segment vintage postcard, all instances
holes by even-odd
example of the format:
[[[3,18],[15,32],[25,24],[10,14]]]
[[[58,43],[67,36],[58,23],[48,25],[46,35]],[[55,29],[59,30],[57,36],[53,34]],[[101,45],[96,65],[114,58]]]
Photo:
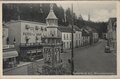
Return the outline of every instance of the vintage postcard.
[[[120,1],[63,1],[30,1],[28,0],[22,1],[4,0],[0,2],[1,8],[1,20],[2,18],[1,25],[1,39],[2,37],[1,46],[1,58],[2,62],[1,63],[2,77],[11,76],[25,76],[33,76],[38,78],[44,76],[71,76],[78,77],[81,79],[84,75],[84,77],[91,76],[91,77],[98,76],[108,76],[108,79],[115,79],[119,78],[119,55],[119,34],[118,36],[119,28],[119,11]]]

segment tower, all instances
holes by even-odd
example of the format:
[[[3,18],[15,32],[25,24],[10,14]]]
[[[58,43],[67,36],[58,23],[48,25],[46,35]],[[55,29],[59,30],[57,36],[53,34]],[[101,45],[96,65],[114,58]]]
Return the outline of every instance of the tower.
[[[50,4],[50,11],[46,19],[47,28],[48,34],[48,36],[52,36],[57,37],[58,36],[57,31],[58,23],[58,19],[54,13],[53,8],[53,4]]]
[[[63,72],[64,70],[62,65],[63,63],[61,57],[61,53],[62,43],[61,39],[58,35],[57,31],[58,29],[57,30],[58,24],[58,19],[55,15],[53,11],[53,6],[51,3],[50,7],[50,11],[46,19],[47,29],[48,36],[43,38],[42,39],[43,44],[44,42],[43,49],[44,64],[42,68],[42,72],[45,76],[45,74],[48,75],[57,75],[64,74]]]

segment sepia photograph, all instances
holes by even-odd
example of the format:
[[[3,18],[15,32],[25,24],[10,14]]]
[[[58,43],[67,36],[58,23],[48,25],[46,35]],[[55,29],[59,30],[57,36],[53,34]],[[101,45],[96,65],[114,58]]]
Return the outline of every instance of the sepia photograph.
[[[3,72],[2,72],[4,76],[9,75],[65,75],[117,75],[117,19],[117,1],[76,1],[72,3],[62,3],[58,2],[50,3],[2,3],[2,59],[2,68]]]

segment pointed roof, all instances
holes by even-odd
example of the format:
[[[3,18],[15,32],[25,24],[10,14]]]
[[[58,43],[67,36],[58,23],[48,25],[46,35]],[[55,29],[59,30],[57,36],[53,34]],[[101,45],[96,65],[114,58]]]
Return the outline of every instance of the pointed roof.
[[[53,9],[53,5],[51,3],[50,7],[50,11],[46,19],[58,19],[54,13]]]
[[[82,36],[90,36],[89,32],[88,31],[83,29],[82,32]]]
[[[71,33],[72,31],[72,29],[70,27],[60,26],[59,25],[58,30],[62,32]],[[73,31],[74,33],[76,32],[74,31]]]
[[[79,27],[75,25],[73,25],[73,29],[76,31],[81,31]],[[68,25],[68,27],[72,28],[72,25]]]
[[[89,26],[84,26],[80,29],[88,30],[86,31],[90,32],[94,33],[92,32],[97,33],[97,30],[96,29]]]

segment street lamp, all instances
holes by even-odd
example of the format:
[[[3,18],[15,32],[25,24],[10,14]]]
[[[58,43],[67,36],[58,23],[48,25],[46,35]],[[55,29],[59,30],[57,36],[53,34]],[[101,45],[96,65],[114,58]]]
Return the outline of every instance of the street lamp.
[[[74,63],[73,58],[74,56],[73,51],[74,53],[73,49],[74,45],[73,47],[73,37],[74,39],[73,34],[73,30],[74,32],[73,27],[73,4],[72,4],[71,8],[72,6],[72,10],[71,14],[72,20],[71,19],[72,23],[71,21],[72,29],[72,45],[71,58],[71,75],[73,75],[74,69]]]

